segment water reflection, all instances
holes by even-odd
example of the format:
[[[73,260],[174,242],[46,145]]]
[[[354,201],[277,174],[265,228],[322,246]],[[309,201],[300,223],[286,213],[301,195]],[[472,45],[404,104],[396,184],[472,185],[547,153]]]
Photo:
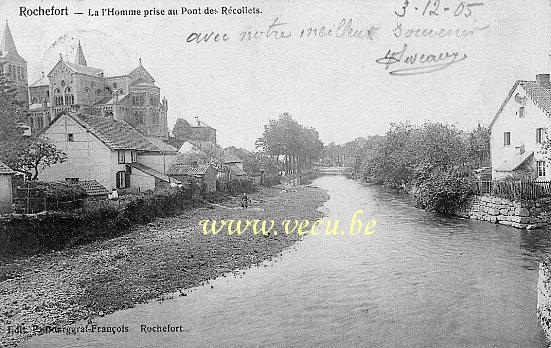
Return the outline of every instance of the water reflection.
[[[356,210],[362,209],[378,221],[373,237],[349,237],[307,238],[285,253],[281,259],[250,270],[240,278],[219,278],[210,286],[197,288],[187,296],[161,303],[154,302],[98,319],[100,325],[130,325],[131,333],[127,335],[77,336],[46,335],[27,342],[29,347],[140,346],[150,347],[209,346],[394,346],[435,347],[546,347],[545,340],[536,318],[537,263],[540,257],[551,250],[551,237],[548,231],[522,231],[489,223],[430,214],[415,208],[410,197],[393,194],[337,176],[317,178],[315,184],[327,190],[332,198],[324,205],[331,218],[347,221]],[[186,328],[185,334],[152,335],[139,333],[140,324],[183,324]]]

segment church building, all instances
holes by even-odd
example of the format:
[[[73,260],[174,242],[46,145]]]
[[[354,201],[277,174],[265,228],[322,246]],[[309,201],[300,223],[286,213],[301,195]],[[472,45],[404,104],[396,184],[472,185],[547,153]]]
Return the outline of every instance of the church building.
[[[166,99],[161,99],[160,88],[155,85],[155,80],[145,68],[140,60],[136,67],[119,76],[105,76],[101,69],[88,66],[82,47],[79,41],[75,60],[71,62],[63,60],[62,56],[47,75],[43,75],[39,80],[28,86],[27,73],[27,63],[18,53],[7,22],[6,24],[0,48],[0,64],[2,71],[20,89],[20,97],[29,110],[29,125],[33,133],[42,131],[57,117],[63,113],[70,111],[98,116],[111,117],[118,121],[124,121],[144,136],[164,139],[168,138],[167,112],[168,104]]]

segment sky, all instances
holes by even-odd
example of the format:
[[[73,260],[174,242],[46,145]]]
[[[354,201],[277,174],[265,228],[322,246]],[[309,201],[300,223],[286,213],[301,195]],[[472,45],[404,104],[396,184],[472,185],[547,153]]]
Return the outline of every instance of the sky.
[[[128,72],[138,65],[138,58],[155,79],[169,105],[168,120],[170,128],[180,116],[192,122],[195,116],[216,129],[220,145],[254,149],[255,140],[261,136],[265,124],[284,112],[290,113],[299,123],[317,129],[323,142],[345,143],[356,138],[385,133],[393,122],[407,122],[418,124],[429,122],[444,122],[468,131],[480,124],[489,124],[516,80],[534,80],[537,73],[551,73],[551,5],[548,0],[476,0],[483,5],[471,7],[472,16],[465,17],[466,10],[458,17],[453,14],[462,1],[442,0],[439,5],[433,0],[409,0],[405,15],[401,18],[403,0],[342,1],[248,1],[202,2],[185,1],[25,1],[3,0],[0,4],[0,20],[8,21],[19,52],[28,62],[29,84],[50,71],[61,53],[67,59],[74,60],[75,47],[80,39],[89,66],[101,68],[109,75]],[[422,65],[410,65],[402,61],[388,69],[375,61],[391,51],[400,51],[406,43],[408,54],[454,53],[466,58],[441,70],[419,75],[393,76],[390,71]],[[466,37],[416,38],[396,37],[394,30],[398,24],[405,28],[456,29],[488,28]],[[300,37],[301,30],[311,27],[337,28],[342,20],[351,22],[352,30],[372,30],[373,34],[359,38],[327,36],[323,37]],[[292,35],[288,38],[277,39],[273,36],[241,41],[242,31],[264,31],[277,19],[281,26],[276,27]],[[68,8],[69,16],[20,16],[20,6],[28,8]],[[141,16],[89,16],[87,12],[103,8],[123,10],[141,9]],[[228,41],[187,42],[191,33],[213,33],[227,34]],[[222,6],[258,8],[261,14],[220,14]],[[177,10],[178,15],[143,16],[143,10]],[[202,15],[181,14],[182,5],[189,9],[201,8]],[[204,14],[206,7],[217,10],[219,14]]]

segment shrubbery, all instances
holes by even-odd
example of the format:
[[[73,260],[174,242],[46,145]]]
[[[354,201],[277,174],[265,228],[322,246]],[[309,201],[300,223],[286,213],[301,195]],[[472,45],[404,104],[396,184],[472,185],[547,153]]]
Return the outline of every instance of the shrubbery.
[[[474,184],[474,176],[467,173],[460,173],[456,170],[447,171],[439,170],[434,170],[418,186],[415,194],[417,206],[426,210],[449,214],[455,213],[465,202],[472,193],[472,189]]]
[[[31,216],[16,216],[0,221],[0,255],[9,255],[15,253],[26,254],[34,252],[43,252],[105,238],[110,238],[121,234],[128,230],[133,224],[143,224],[151,222],[156,218],[170,216],[193,205],[191,189],[174,188],[168,190],[138,197],[130,197],[119,205],[107,200],[99,204],[95,204],[93,208],[80,213],[72,213],[50,212],[43,214]]]
[[[232,180],[227,183],[226,188],[226,192],[231,195],[238,195],[244,193],[251,193],[256,191],[256,189],[254,185],[251,181],[247,180]]]

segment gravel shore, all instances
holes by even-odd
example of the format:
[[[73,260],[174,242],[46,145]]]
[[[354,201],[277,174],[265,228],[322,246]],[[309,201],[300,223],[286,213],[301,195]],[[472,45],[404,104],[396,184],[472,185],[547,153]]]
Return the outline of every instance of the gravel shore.
[[[148,225],[135,228],[132,232],[121,237],[80,247],[0,264],[0,347],[12,346],[36,334],[36,332],[8,332],[18,325],[30,327],[62,326],[84,319],[103,315],[154,299],[164,294],[200,285],[225,273],[249,267],[276,256],[299,239],[298,235],[254,236],[251,232],[238,236],[230,236],[226,233],[204,237],[198,221],[205,219],[274,219],[278,221],[286,219],[314,219],[321,216],[317,209],[329,198],[324,191],[316,187],[301,186],[288,191],[276,188],[265,189],[252,195],[253,204],[247,209],[240,208],[238,199],[207,207],[186,211],[175,217],[160,219]]]

